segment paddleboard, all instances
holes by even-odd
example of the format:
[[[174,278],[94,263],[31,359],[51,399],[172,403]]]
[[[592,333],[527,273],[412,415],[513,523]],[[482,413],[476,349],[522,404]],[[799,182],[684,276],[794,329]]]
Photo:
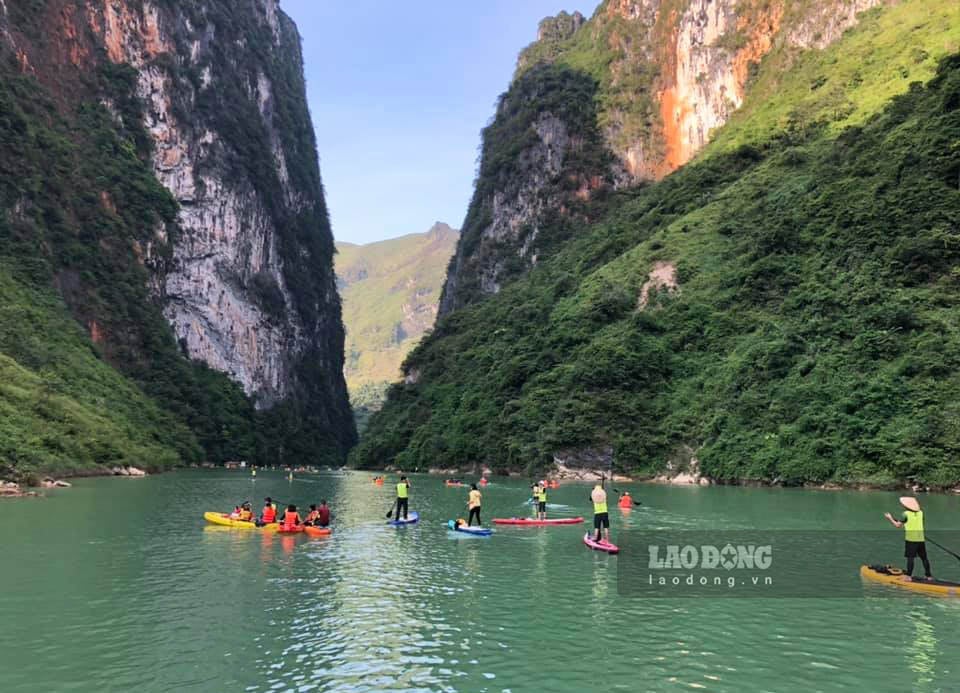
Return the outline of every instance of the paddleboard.
[[[615,554],[619,553],[619,548],[614,544],[610,543],[605,540],[598,542],[593,539],[592,534],[588,532],[584,536],[584,544],[594,550],[606,552],[610,554]]]
[[[410,511],[406,520],[402,519],[396,519],[388,520],[387,524],[394,526],[404,526],[418,522],[419,518],[418,512],[414,511]]]
[[[960,597],[960,583],[937,580],[926,581],[922,579],[912,580],[902,573],[900,569],[889,566],[871,565],[873,566],[862,565],[860,569],[861,577],[868,580],[913,591],[930,595],[953,597]]]
[[[467,527],[462,525],[458,528],[453,520],[449,520],[447,523],[448,528],[451,530],[475,536],[492,536],[493,530],[489,528],[479,527]]]
[[[515,518],[497,518],[493,519],[493,524],[528,526],[539,526],[562,525],[579,524],[584,522],[583,517],[565,518],[560,518],[541,520],[530,518]]]

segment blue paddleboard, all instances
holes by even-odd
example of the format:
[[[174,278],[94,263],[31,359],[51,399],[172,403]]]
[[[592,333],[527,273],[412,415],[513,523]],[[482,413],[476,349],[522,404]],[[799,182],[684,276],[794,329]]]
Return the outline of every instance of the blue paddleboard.
[[[406,520],[402,519],[394,519],[387,522],[388,525],[397,526],[404,526],[418,522],[419,518],[418,512],[414,511],[410,511]]]
[[[466,527],[464,526],[456,527],[454,520],[449,520],[447,524],[448,528],[455,531],[476,536],[488,536],[492,535],[493,531],[492,529],[480,527]]]

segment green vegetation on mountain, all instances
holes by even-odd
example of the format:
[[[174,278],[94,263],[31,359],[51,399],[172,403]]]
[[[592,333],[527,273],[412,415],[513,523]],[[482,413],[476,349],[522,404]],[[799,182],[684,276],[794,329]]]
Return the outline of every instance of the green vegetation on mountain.
[[[724,481],[828,482],[890,484],[908,479],[938,487],[960,483],[960,418],[955,394],[960,386],[960,60],[960,8],[956,3],[910,1],[872,13],[829,49],[769,56],[759,67],[742,111],[695,161],[658,183],[622,192],[601,203],[605,217],[496,296],[446,315],[404,364],[414,383],[395,385],[351,459],[361,467],[491,466],[518,469],[546,466],[558,455],[611,454],[616,469],[650,474],[681,471],[695,457],[703,474]],[[675,267],[678,288],[647,283],[656,267]]]
[[[168,267],[179,232],[176,201],[152,174],[150,135],[142,125],[142,105],[136,96],[137,74],[131,66],[110,63],[96,44],[85,46],[100,58],[98,67],[80,72],[78,79],[53,81],[59,91],[26,71],[0,31],[0,478],[31,480],[39,474],[95,472],[119,464],[158,469],[186,463],[238,459],[274,463],[287,460],[340,463],[354,431],[346,405],[327,402],[340,365],[326,366],[317,344],[304,354],[299,386],[287,400],[269,410],[258,412],[239,384],[182,354],[152,286]],[[311,325],[333,320],[328,337],[336,345],[340,316],[316,314],[330,292],[315,281],[308,259],[331,258],[333,252],[307,110],[303,99],[299,55],[289,54],[269,63],[278,85],[276,103],[291,150],[303,152],[303,159],[287,160],[289,175],[299,189],[315,191],[317,197],[302,216],[284,218],[279,245],[289,286]],[[256,41],[272,42],[269,28],[252,18],[255,6],[240,10],[217,3],[192,3],[186,10]],[[255,166],[260,184],[277,186],[276,175],[266,176],[263,166],[275,170],[266,134],[244,132],[243,149],[232,152],[234,164]],[[49,39],[33,13],[14,7],[9,16],[19,40],[45,48]],[[225,89],[214,107],[240,114],[252,101],[246,92]],[[231,74],[225,56],[214,74]],[[257,26],[257,37],[242,27]],[[298,48],[295,35],[286,45]]]
[[[428,231],[364,245],[337,242],[336,272],[343,305],[343,318],[347,333],[345,375],[354,409],[363,419],[369,411],[378,409],[384,398],[387,386],[400,378],[400,367],[407,354],[433,325],[447,265],[456,245],[458,233],[446,224],[438,222]]]

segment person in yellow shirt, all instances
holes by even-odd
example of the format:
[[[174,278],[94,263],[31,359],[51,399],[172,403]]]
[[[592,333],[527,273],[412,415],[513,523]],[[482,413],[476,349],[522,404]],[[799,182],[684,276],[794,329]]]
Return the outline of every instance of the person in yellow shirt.
[[[245,502],[241,507],[238,519],[242,521],[252,522],[254,520],[250,502]]]
[[[907,560],[906,573],[912,581],[915,559],[919,557],[923,563],[925,574],[925,579],[929,580],[933,579],[931,569],[926,550],[924,530],[924,514],[916,498],[912,497],[900,497],[900,503],[905,509],[901,520],[895,519],[889,512],[884,515],[896,528],[905,528],[905,556]]]
[[[468,502],[469,515],[468,520],[468,527],[472,526],[472,522],[475,516],[479,527],[482,526],[480,514],[481,512],[481,502],[482,496],[478,489],[477,484],[471,484],[471,489],[469,493]]]
[[[397,485],[396,516],[397,520],[401,519],[406,520],[408,517],[408,508],[410,484],[406,476],[402,474],[400,481]]]
[[[601,483],[598,482],[591,493],[591,500],[593,504],[594,512],[594,527],[596,531],[595,542],[601,542],[601,529],[605,535],[605,539],[609,544],[610,538],[610,524],[607,503],[607,495],[603,488]]]

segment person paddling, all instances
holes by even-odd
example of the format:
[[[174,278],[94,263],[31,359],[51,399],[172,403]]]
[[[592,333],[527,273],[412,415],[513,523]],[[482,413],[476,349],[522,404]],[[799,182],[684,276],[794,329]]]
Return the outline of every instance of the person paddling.
[[[315,525],[318,515],[317,505],[311,503],[309,512],[304,520],[303,524],[310,526]]]
[[[410,484],[405,475],[402,475],[399,482],[396,487],[397,491],[396,510],[397,519],[400,520],[402,511],[402,519],[407,520],[409,493]]]
[[[633,504],[633,501],[629,491],[624,491],[620,497],[618,501],[618,506],[621,508],[632,508]]]
[[[600,482],[597,482],[591,494],[591,500],[593,504],[594,512],[594,527],[596,531],[595,541],[599,543],[601,540],[601,530],[603,530],[605,535],[605,539],[609,544],[610,538],[610,525],[607,504],[607,495]]]
[[[481,512],[481,502],[482,496],[478,489],[477,484],[472,484],[469,494],[468,503],[469,514],[468,521],[468,526],[472,526],[472,522],[475,516],[479,527],[482,525],[480,514]]]
[[[283,517],[282,528],[286,530],[292,529],[300,525],[302,521],[295,505],[292,504],[288,505]]]
[[[261,512],[261,515],[258,524],[261,526],[273,523],[277,521],[277,509],[271,498],[267,497],[265,500],[265,505]]]
[[[330,509],[325,498],[323,499],[320,506],[317,511],[317,518],[315,522],[315,526],[326,527],[330,525]]]
[[[888,512],[883,515],[896,527],[905,529],[905,541],[906,575],[913,581],[913,574],[915,558],[919,557],[923,563],[926,581],[933,579],[930,563],[927,556],[924,531],[924,514],[917,499],[913,497],[900,497],[900,503],[905,509],[901,520],[896,519]]]

